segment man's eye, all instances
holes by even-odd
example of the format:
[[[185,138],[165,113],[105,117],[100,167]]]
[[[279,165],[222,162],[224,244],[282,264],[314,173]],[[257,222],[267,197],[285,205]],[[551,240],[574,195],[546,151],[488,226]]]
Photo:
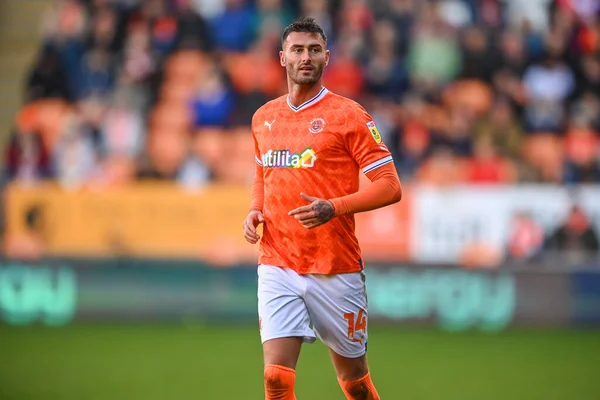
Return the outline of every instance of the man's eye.
[[[301,53],[302,51],[302,49],[295,49],[294,51],[297,53]]]
[[[318,53],[321,51],[319,50],[321,49],[316,48],[312,49],[312,52],[314,53]]]

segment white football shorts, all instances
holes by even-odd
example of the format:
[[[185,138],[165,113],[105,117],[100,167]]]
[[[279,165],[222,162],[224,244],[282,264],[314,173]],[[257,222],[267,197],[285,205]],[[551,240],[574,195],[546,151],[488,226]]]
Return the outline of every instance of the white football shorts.
[[[258,310],[261,340],[263,344],[267,340],[285,337],[302,337],[305,343],[314,343],[317,337],[325,344],[339,355],[350,358],[356,358],[365,354],[367,346],[367,298],[364,272],[329,275],[300,275],[291,269],[261,264],[258,268]]]

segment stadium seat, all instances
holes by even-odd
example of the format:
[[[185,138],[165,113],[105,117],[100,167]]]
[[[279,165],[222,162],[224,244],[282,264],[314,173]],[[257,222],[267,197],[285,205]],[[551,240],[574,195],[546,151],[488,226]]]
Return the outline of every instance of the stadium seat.
[[[154,128],[150,130],[147,143],[147,148],[150,159],[158,172],[168,176],[176,172],[179,167],[188,155],[189,133],[185,130],[162,130]]]
[[[465,182],[467,171],[465,161],[455,156],[444,151],[440,151],[425,161],[417,170],[415,176],[416,180],[423,184],[437,186],[449,186],[459,184]]]
[[[134,159],[125,156],[113,155],[102,161],[101,166],[101,172],[91,179],[86,186],[92,190],[101,190],[109,188],[121,187],[130,183],[131,183],[135,176],[136,168]]]
[[[233,145],[232,149],[236,157],[250,159],[254,161],[255,151],[254,145],[254,141],[251,130],[250,126],[239,126],[241,127],[234,128],[230,130],[229,135],[231,135]]]
[[[503,252],[499,249],[487,244],[481,243],[472,243],[464,246],[459,257],[459,262],[463,267],[472,269],[487,268],[493,268],[499,265],[503,256]]]
[[[192,116],[189,108],[183,106],[177,102],[166,101],[161,102],[151,111],[150,122],[151,127],[163,130],[169,130],[178,131],[184,129],[190,129],[191,125]]]
[[[444,103],[449,107],[467,108],[474,115],[481,115],[487,112],[492,105],[493,95],[491,88],[483,82],[475,79],[463,79],[455,82],[446,89],[443,94]]]
[[[195,84],[202,74],[202,68],[205,64],[206,58],[202,52],[185,50],[187,51],[179,51],[171,55],[166,62],[164,71],[166,80],[177,81],[186,83],[192,86]]]
[[[198,130],[194,133],[193,146],[193,150],[212,170],[225,156],[227,148],[226,131],[221,128],[213,127],[215,128],[203,128]]]
[[[242,185],[249,186],[254,176],[255,166],[254,158],[249,159],[241,158],[233,158],[226,162],[222,162],[216,165],[215,172],[217,179],[221,182],[232,185]]]
[[[256,54],[250,53],[232,54],[228,55],[225,59],[224,65],[231,78],[232,82],[234,88],[241,93],[250,93],[257,90],[270,96],[276,96],[280,95],[285,87],[284,72],[276,58],[263,56],[260,53]]]
[[[441,106],[433,105],[427,105],[419,112],[418,116],[418,120],[431,130],[438,131],[443,131],[447,129],[450,124],[450,118],[449,113],[447,109]]]
[[[563,153],[563,147],[562,140],[552,133],[537,133],[525,139],[522,155],[525,161],[536,168],[540,170],[544,179],[555,182],[560,182],[562,175]]]
[[[160,101],[163,102],[173,104],[178,104],[184,108],[192,99],[196,88],[188,83],[177,80],[167,80],[161,85],[160,94]]]
[[[15,122],[18,131],[23,134],[36,132],[40,134],[45,145],[48,149],[52,149],[59,135],[66,123],[71,110],[71,106],[63,100],[57,99],[44,99],[35,101],[25,105],[16,115]]]

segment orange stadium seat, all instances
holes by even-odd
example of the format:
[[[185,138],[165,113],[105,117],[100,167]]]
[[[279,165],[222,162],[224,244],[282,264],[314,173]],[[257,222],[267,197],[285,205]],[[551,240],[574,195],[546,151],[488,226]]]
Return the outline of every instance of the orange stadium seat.
[[[40,134],[45,145],[49,150],[53,147],[61,132],[68,120],[68,117],[72,109],[70,105],[64,101],[59,99],[45,99],[41,100],[37,100],[26,105],[17,113],[15,120],[15,124],[19,132],[25,134],[35,132]]]
[[[544,179],[556,182],[561,180],[562,175],[563,153],[564,155],[562,140],[552,133],[537,133],[525,139],[523,147],[522,156],[526,162],[540,170]]]
[[[10,258],[22,260],[28,260],[33,261],[38,259],[43,256],[45,249],[45,240],[40,234],[32,230],[21,232],[8,235],[4,235],[3,242],[3,251],[5,256]]]
[[[450,107],[466,108],[475,115],[481,115],[487,112],[491,107],[493,100],[493,93],[490,87],[484,82],[474,79],[466,79],[457,81],[452,84],[444,91],[443,96],[444,103]]]
[[[465,161],[449,154],[442,153],[432,156],[421,165],[416,172],[415,177],[420,183],[437,186],[449,186],[465,182],[467,172]]]
[[[231,54],[226,57],[224,64],[231,78],[234,88],[241,93],[249,93],[255,90],[259,90],[268,95],[275,96],[282,94],[285,89],[285,76],[283,68],[281,67],[276,58],[267,58],[262,55],[250,53]]]
[[[450,116],[448,110],[443,107],[435,105],[428,105],[422,108],[424,109],[418,114],[418,120],[422,123],[428,128],[432,130],[439,131],[443,131],[447,129],[450,124]]]
[[[96,176],[95,176],[88,182],[87,187],[92,190],[101,190],[107,188],[120,187],[131,183],[135,176],[136,167],[135,166],[135,160],[125,156],[113,155],[102,161],[101,172]]]
[[[163,102],[173,104],[178,104],[181,106],[185,106],[188,102],[192,100],[195,90],[194,86],[182,81],[176,80],[169,80],[164,82],[161,86],[160,93],[160,101]]]
[[[165,79],[174,81],[184,82],[193,87],[202,74],[203,68],[206,63],[206,57],[203,53],[196,51],[178,51],[169,57],[165,65]]]
[[[192,121],[191,109],[176,102],[160,102],[151,112],[150,123],[151,127],[163,130],[171,130],[178,131],[184,129],[190,129]]]
[[[149,133],[147,144],[147,150],[149,157],[158,172],[168,176],[175,173],[188,155],[189,136],[187,131],[183,130],[173,130],[167,131],[154,128]]]
[[[198,130],[194,133],[193,146],[193,151],[212,169],[226,157],[228,143],[227,142],[227,134],[225,130],[221,128],[213,127],[215,128],[203,128]]]
[[[205,128],[198,130],[195,134],[193,147],[196,152],[215,174],[218,181],[229,184],[242,184],[246,185],[250,183],[254,174],[255,169],[254,146],[253,139],[249,127],[240,127],[229,130],[214,128]]]
[[[460,261],[459,262],[463,267],[471,269],[490,268],[497,267],[502,261],[503,252],[499,249],[484,243],[470,243],[472,244],[465,245],[460,254]]]
[[[234,184],[242,184],[246,185],[250,184],[254,175],[256,162],[255,157],[254,142],[250,127],[239,127],[232,130],[229,134],[231,138],[231,148],[232,152],[231,157],[234,161],[227,166],[225,172],[227,181]]]
[[[251,126],[242,126],[231,130],[229,133],[232,139],[232,149],[236,157],[247,158],[253,160],[255,155],[254,146],[254,141],[251,130]]]
[[[254,176],[255,170],[255,163],[254,158],[249,159],[241,158],[233,158],[225,162],[219,163],[215,169],[215,173],[218,180],[224,183],[234,185],[244,185],[249,186]]]

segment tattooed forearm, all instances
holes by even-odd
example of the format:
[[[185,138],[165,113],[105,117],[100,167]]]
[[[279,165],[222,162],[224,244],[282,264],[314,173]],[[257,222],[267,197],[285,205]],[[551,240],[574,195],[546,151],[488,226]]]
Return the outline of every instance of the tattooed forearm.
[[[325,200],[321,200],[312,205],[312,211],[314,212],[316,219],[323,223],[327,222],[332,219],[335,215],[334,207],[330,202]]]

